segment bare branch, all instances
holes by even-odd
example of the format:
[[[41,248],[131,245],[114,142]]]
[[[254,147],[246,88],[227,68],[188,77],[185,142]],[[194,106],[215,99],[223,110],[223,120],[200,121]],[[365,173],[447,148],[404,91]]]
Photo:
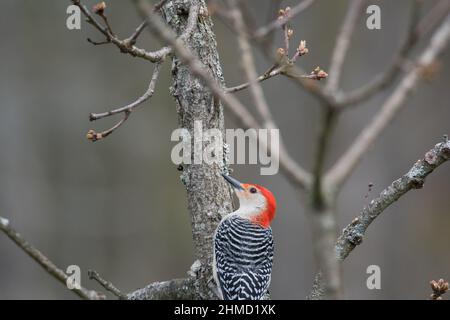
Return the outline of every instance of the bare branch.
[[[243,67],[249,82],[234,87],[224,89],[227,93],[239,91],[251,86],[252,94],[257,105],[261,105],[266,109],[267,103],[263,102],[260,97],[263,97],[262,88],[257,84],[282,73],[294,63],[299,57],[308,53],[308,48],[306,48],[306,41],[301,41],[292,58],[289,58],[289,43],[294,31],[288,28],[287,24],[282,25],[284,40],[284,48],[279,48],[277,52],[279,56],[279,60],[261,76],[257,75],[253,56],[249,40],[249,34],[243,20],[252,20],[248,18],[244,19],[243,15],[243,11],[247,11],[245,4],[241,2],[232,4],[233,10],[228,10],[224,13],[224,9],[218,10],[226,17],[226,21],[231,20],[232,25],[231,28],[237,33],[243,57]],[[280,10],[279,14],[279,18],[288,17],[290,13],[291,9],[287,8],[286,10]],[[311,79],[320,80],[314,72],[308,75],[303,75],[300,77]],[[260,92],[255,95],[255,90]],[[266,108],[262,105],[266,104]],[[261,108],[257,108],[261,111]],[[262,113],[268,113],[264,111]]]
[[[416,27],[415,32],[417,38],[420,38],[432,31],[433,31],[436,26],[447,16],[450,11],[450,2],[446,0],[441,0],[433,7],[429,11],[421,20]],[[421,0],[416,0],[419,1]]]
[[[236,113],[243,118],[247,126],[252,127],[259,127],[259,126],[256,120],[239,101],[238,99],[231,95],[227,95],[214,78],[206,71],[201,63],[178,38],[176,39],[174,32],[165,26],[165,25],[159,17],[148,11],[149,20],[149,26],[153,29],[155,34],[171,45],[179,57],[185,63],[190,67],[190,71],[205,82],[214,94],[223,100],[231,109],[236,110]],[[191,12],[195,7],[198,11],[198,6],[191,6]]]
[[[234,22],[238,31],[238,40],[242,54],[242,64],[247,77],[253,98],[255,102],[256,108],[264,123],[263,127],[268,128],[275,128],[277,127],[273,119],[273,116],[268,105],[261,87],[258,81],[253,80],[257,78],[258,80],[253,56],[251,52],[251,48],[246,36],[244,22],[240,10],[234,5],[231,14],[234,18]],[[309,174],[303,169],[290,157],[282,139],[280,136],[279,147],[279,154],[274,156],[279,158],[281,167],[288,177],[291,177],[292,173],[295,173],[295,183],[298,184],[301,180],[303,186],[308,179]],[[268,148],[263,141],[259,140],[259,143]],[[266,74],[271,74],[270,68]],[[276,73],[277,69],[271,71]]]
[[[335,47],[333,51],[331,62],[329,70],[330,75],[327,84],[326,89],[331,92],[335,92],[338,88],[343,65],[348,50],[350,45],[350,40],[352,36],[358,19],[362,11],[365,0],[353,0],[349,3],[349,7],[340,31],[336,41]]]
[[[262,82],[273,77],[278,75],[282,73],[283,67],[279,67],[273,66],[271,68],[267,70],[264,74],[256,78],[256,82]],[[251,83],[252,82],[247,82],[236,86],[224,89],[226,93],[234,93],[245,89],[249,87]],[[255,82],[255,80],[252,81]]]
[[[112,43],[108,40],[102,41],[95,41],[89,38],[87,38],[87,41],[93,45],[96,46],[108,44]]]
[[[162,61],[156,63],[153,72],[152,77],[147,90],[144,94],[135,101],[127,105],[107,112],[101,113],[91,113],[89,117],[90,121],[95,121],[107,117],[121,113],[124,113],[124,117],[117,123],[112,127],[102,132],[98,133],[93,130],[89,130],[87,134],[88,139],[94,142],[102,139],[108,136],[122,125],[129,117],[132,111],[153,96],[156,84],[159,76],[160,68]]]
[[[277,29],[282,27],[282,26],[287,24],[288,21],[305,10],[316,1],[314,0],[303,0],[302,2],[290,9],[289,15],[279,19],[276,19],[266,26],[260,28],[254,32],[254,38],[260,39],[268,35]]]
[[[131,113],[130,111],[126,110],[124,113],[124,117],[112,127],[101,132],[96,132],[95,130],[91,129],[87,132],[86,137],[89,140],[93,142],[103,139],[108,136],[124,124],[128,119]]]
[[[378,197],[370,202],[370,204],[363,209],[358,217],[353,220],[343,231],[337,242],[335,250],[338,260],[344,260],[357,245],[361,244],[364,234],[371,223],[392,204],[409,191],[415,189],[422,188],[425,182],[426,177],[434,171],[438,167],[450,159],[450,142],[446,136],[445,141],[437,144],[425,154],[424,158],[418,160],[410,170],[403,176],[395,181],[380,193]]]
[[[386,88],[395,81],[402,72],[403,65],[408,55],[418,42],[428,34],[435,26],[441,22],[450,11],[450,3],[446,0],[438,2],[419,22],[419,13],[422,2],[419,0],[414,1],[411,13],[411,20],[407,37],[403,44],[399,50],[389,68],[376,76],[368,83],[360,87],[342,95],[337,104],[340,109],[353,106],[372,97],[372,96]]]
[[[259,128],[260,126],[254,117],[240,101],[232,95],[226,93],[221,86],[205,69],[198,59],[185,47],[181,41],[177,40],[173,31],[167,28],[158,16],[151,12],[147,11],[149,18],[149,25],[153,30],[155,34],[170,45],[176,53],[179,59],[189,66],[191,73],[201,79],[210,89],[214,95],[221,99],[243,124],[246,128]],[[280,153],[279,157],[281,169],[287,174],[289,179],[301,188],[306,188],[310,181],[310,175],[302,168],[286,153]],[[271,148],[260,141],[261,147],[267,148],[272,152]]]
[[[114,35],[109,28],[104,26],[96,20],[87,7],[80,2],[80,0],[71,0],[74,5],[78,6],[83,13],[86,17],[88,22],[101,32],[106,38],[108,42],[115,44],[123,53],[127,53],[135,57],[139,57],[152,62],[157,62],[163,60],[166,56],[170,54],[170,49],[166,47],[154,52],[149,52],[143,49],[137,47],[132,44],[129,39],[121,40]],[[90,40],[91,43],[99,44],[105,42],[95,42]]]
[[[148,26],[147,21],[143,21],[136,29],[135,32],[126,40],[132,45],[134,45],[136,43],[137,39],[145,28]]]
[[[191,277],[193,278],[175,279],[161,282],[157,282],[150,284],[143,288],[130,293],[127,295],[129,300],[195,300],[199,299],[196,293],[197,291],[195,285],[195,278]]]
[[[60,282],[67,288],[67,283],[68,277],[64,271],[59,268],[42,253],[27,241],[15,230],[10,226],[10,223],[7,219],[0,217],[0,230],[3,232],[14,242],[27,254],[39,264],[46,271],[52,276]],[[78,295],[80,298],[90,300],[101,300],[106,299],[104,295],[98,292],[84,288],[83,286],[79,288],[75,288],[71,291]]]
[[[106,30],[112,35],[114,35],[114,33],[105,14],[106,4],[104,1],[103,2],[97,3],[93,8],[94,13],[101,17],[103,20],[106,26]]]
[[[256,78],[256,82],[262,82],[278,75],[285,74],[286,66],[277,67],[276,64],[270,68],[263,74]],[[323,71],[319,74],[315,70],[309,74],[300,74],[297,76],[299,79],[320,80],[327,77],[329,75]],[[250,86],[251,82],[245,82],[245,83],[232,87],[226,88],[224,89],[226,93],[234,93],[245,89]]]
[[[94,142],[103,139],[112,133],[124,124],[128,119],[132,111],[147,100],[153,95],[156,83],[159,75],[160,65],[172,51],[170,47],[165,47],[153,53],[149,53],[135,47],[134,44],[142,31],[147,25],[147,20],[143,22],[129,38],[125,40],[119,40],[114,34],[106,16],[104,14],[105,7],[97,5],[94,9],[96,14],[102,18],[107,26],[106,28],[96,21],[88,9],[78,0],[72,0],[73,3],[78,6],[85,15],[90,23],[106,36],[107,42],[95,42],[89,39],[89,42],[98,45],[111,42],[115,44],[124,52],[129,53],[134,56],[138,56],[156,63],[156,65],[147,91],[135,101],[125,106],[106,112],[97,114],[93,113],[90,114],[90,122],[120,113],[124,113],[124,117],[112,127],[101,132],[97,132],[93,130],[89,130],[86,136],[90,140]],[[186,28],[179,38],[180,41],[185,41],[189,39],[195,29],[199,12],[197,7],[195,10],[191,10]],[[162,0],[150,10],[154,12],[160,10],[167,1]]]
[[[325,100],[321,126],[318,138],[317,149],[314,160],[313,181],[311,193],[312,217],[312,225],[314,237],[314,251],[317,262],[320,267],[322,274],[315,279],[323,282],[323,293],[328,298],[336,299],[341,297],[342,293],[342,275],[340,263],[335,259],[333,254],[335,241],[337,234],[336,212],[335,208],[334,199],[329,199],[328,192],[328,184],[324,183],[323,173],[329,145],[332,135],[333,129],[337,115],[335,107],[336,94],[339,87],[339,82],[345,58],[350,46],[350,41],[365,0],[352,0],[349,4],[348,10],[336,41],[335,47],[333,51],[330,66],[330,75],[324,91],[330,98]],[[318,77],[324,71],[318,68],[310,75]],[[320,76],[317,80],[321,80]]]
[[[118,289],[110,282],[102,278],[97,271],[93,270],[89,270],[88,273],[89,279],[97,281],[98,283],[108,291],[112,293],[121,300],[125,300],[129,298]]]
[[[95,114],[97,113],[90,113],[90,121],[94,121],[120,113],[124,113],[128,110],[130,112],[153,96],[155,88],[159,75],[161,63],[156,63],[152,75],[147,91],[140,97],[135,101],[127,105],[107,112],[101,113]]]
[[[258,81],[254,80],[258,78],[256,70],[254,58],[251,47],[245,33],[245,27],[241,12],[236,5],[235,1],[231,1],[232,5],[231,15],[232,15],[235,24],[238,31],[238,42],[241,50],[242,58],[241,63],[250,86],[250,91],[254,101],[257,110],[264,122],[264,127],[271,128],[276,128],[273,118],[262,89]]]
[[[387,126],[394,118],[404,105],[407,97],[420,80],[423,68],[431,64],[434,60],[446,47],[450,34],[450,15],[446,19],[435,33],[429,43],[412,68],[403,78],[396,88],[385,102],[378,113],[374,118],[360,134],[349,148],[328,173],[326,177],[327,181],[333,185],[338,190],[347,179],[351,173],[361,160],[363,156]]]
[[[145,20],[138,26],[133,34],[127,39],[129,43],[133,45],[136,43],[137,39],[140,35],[142,32],[148,25],[147,21]],[[160,2],[154,5],[153,10],[155,12],[159,11],[165,4],[168,0],[161,0]]]
[[[323,72],[324,77],[318,77],[314,73],[308,74],[301,68],[291,62],[295,62],[297,53],[289,62],[288,57],[284,54],[285,61],[280,62],[280,58],[277,50],[267,41],[256,41],[254,37],[249,39],[255,41],[267,58],[273,61],[277,66],[281,65],[279,70],[281,74],[293,80],[298,85],[313,95],[323,104],[335,107],[337,102],[336,97],[335,96],[324,91],[320,85],[315,81],[310,80],[319,80],[329,75]],[[226,25],[233,31],[237,33],[236,29],[232,23],[229,22],[230,18],[228,13],[221,9],[217,9],[215,12],[221,17]],[[234,90],[238,91],[248,87],[250,83],[246,83],[229,89],[232,93]],[[248,10],[243,10],[245,21],[251,20]],[[259,79],[266,80],[270,78],[263,75],[258,78]],[[278,74],[278,72],[274,72],[274,76]],[[275,56],[275,51],[278,54]],[[217,5],[216,1],[214,4]]]
[[[283,25],[283,30],[285,42],[285,47],[277,49],[278,61],[261,76],[257,76],[255,64],[248,37],[247,29],[243,22],[243,15],[240,9],[236,5],[236,9],[230,13],[227,12],[227,17],[230,17],[233,23],[233,29],[237,32],[240,45],[243,52],[243,66],[247,76],[249,82],[230,88],[226,88],[224,92],[236,92],[244,89],[248,87],[252,87],[256,86],[260,88],[258,83],[280,74],[283,74],[292,67],[298,58],[306,54],[310,51],[306,46],[306,41],[302,40],[296,50],[295,54],[290,59],[289,54],[289,43],[294,31],[292,29],[288,29],[286,25]],[[307,75],[299,75],[300,78],[319,80],[328,77],[327,73],[319,68],[316,68],[314,71]],[[239,18],[237,22],[236,14],[232,14],[239,9]],[[288,15],[287,11],[283,10],[282,15],[284,16]],[[257,96],[262,96],[262,89],[256,89],[261,92]],[[252,88],[253,96],[255,97],[254,90]],[[252,77],[251,79],[249,76],[249,72]]]
[[[372,200],[348,226],[344,228],[336,243],[334,250],[335,252],[335,258],[339,261],[344,261],[356,247],[361,244],[364,236],[370,224],[384,212],[387,208],[398,200],[409,191],[423,187],[426,177],[434,171],[438,167],[450,159],[450,142],[446,135],[443,142],[437,144],[425,154],[424,158],[417,161],[409,171],[399,179],[395,180],[392,184],[382,191],[378,197]],[[319,299],[323,298],[327,284],[324,281],[320,271],[316,277],[311,293],[308,298],[313,299]]]
[[[324,91],[322,87],[315,81],[310,80],[319,80],[312,76],[305,76],[306,72],[301,68],[295,65],[292,65],[287,68],[283,69],[282,74],[291,79],[297,84],[304,89],[312,94],[315,98],[324,105],[334,107],[336,104],[335,96]],[[327,74],[325,77],[329,75]],[[312,79],[309,78],[312,77]]]

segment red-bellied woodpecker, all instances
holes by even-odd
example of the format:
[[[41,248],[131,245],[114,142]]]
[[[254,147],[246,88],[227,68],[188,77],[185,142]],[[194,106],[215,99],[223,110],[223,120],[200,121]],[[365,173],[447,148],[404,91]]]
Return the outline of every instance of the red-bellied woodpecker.
[[[253,184],[243,184],[228,175],[222,176],[232,185],[239,199],[240,208],[224,217],[217,227],[214,237],[214,256],[213,266],[214,278],[217,284],[220,298],[226,300],[261,300],[267,292],[270,283],[273,262],[274,246],[272,232],[270,224],[275,215],[276,207],[276,202],[272,193],[264,187]]]

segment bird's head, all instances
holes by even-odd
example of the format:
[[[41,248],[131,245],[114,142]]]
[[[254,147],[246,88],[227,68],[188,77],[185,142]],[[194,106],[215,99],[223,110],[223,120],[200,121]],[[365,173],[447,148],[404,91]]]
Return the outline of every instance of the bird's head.
[[[240,207],[236,212],[238,215],[260,225],[265,228],[269,227],[275,215],[276,209],[276,201],[271,191],[259,185],[253,184],[247,184],[241,183],[235,179],[227,175],[222,175],[225,179],[234,189],[239,200]]]

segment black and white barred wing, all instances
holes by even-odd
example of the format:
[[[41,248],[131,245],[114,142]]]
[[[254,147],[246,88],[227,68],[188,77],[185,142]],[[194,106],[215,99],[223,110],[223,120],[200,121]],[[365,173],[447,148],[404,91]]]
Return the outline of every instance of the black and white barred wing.
[[[215,242],[216,277],[219,281],[219,285],[224,300],[258,300],[263,298],[267,291],[270,283],[273,261],[273,256],[274,246],[272,232],[271,228],[263,228],[244,219],[235,216],[224,220],[219,226],[216,233]]]

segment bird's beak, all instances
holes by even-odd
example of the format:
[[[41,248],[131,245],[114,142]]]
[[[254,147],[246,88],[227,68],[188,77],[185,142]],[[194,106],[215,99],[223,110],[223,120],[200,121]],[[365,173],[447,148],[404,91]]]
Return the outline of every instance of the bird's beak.
[[[243,191],[244,189],[242,186],[242,184],[240,182],[228,175],[222,174],[222,175],[227,182],[236,189],[240,191]]]

